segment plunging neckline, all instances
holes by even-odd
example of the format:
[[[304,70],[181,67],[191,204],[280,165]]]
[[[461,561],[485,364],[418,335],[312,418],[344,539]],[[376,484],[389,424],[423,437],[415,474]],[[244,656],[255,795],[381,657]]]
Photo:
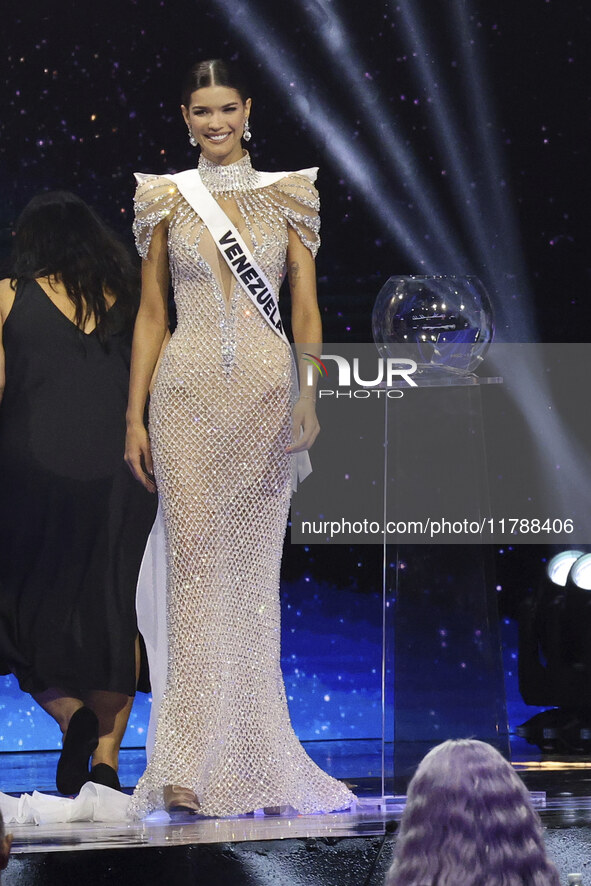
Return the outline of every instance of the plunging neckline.
[[[236,290],[240,285],[228,267],[215,241],[212,236],[214,244],[217,268],[212,268],[213,275],[219,289],[222,298],[226,321],[229,321],[233,313],[234,305],[236,297]],[[217,203],[236,229],[242,239],[245,239],[245,234],[248,234],[248,227],[245,219],[238,206],[236,199],[232,196],[231,198],[225,198],[225,202],[233,201],[238,214],[241,220],[240,228],[220,203],[218,197],[215,197]],[[226,296],[226,289],[224,283],[224,275],[225,271],[228,275],[229,283],[229,294]]]
[[[237,195],[247,193],[258,185],[258,174],[252,167],[249,154],[245,151],[240,159],[230,164],[217,164],[200,154],[197,170],[202,182],[223,212],[244,240],[248,241],[248,226],[246,218],[237,201]],[[218,289],[222,298],[225,320],[229,321],[232,316],[236,299],[236,290],[240,285],[228,268],[213,237],[216,259],[216,266],[208,262]],[[229,274],[229,291],[226,295],[224,271]],[[235,211],[236,218],[226,210],[228,205]]]
[[[61,316],[69,325],[71,327],[86,337],[91,337],[97,330],[99,325],[95,320],[95,325],[91,330],[87,332],[79,327],[75,322],[65,314],[51,298],[39,282],[38,278],[32,278],[38,289],[45,299]],[[119,300],[115,299],[111,306],[107,308],[106,314],[109,314],[117,304]]]

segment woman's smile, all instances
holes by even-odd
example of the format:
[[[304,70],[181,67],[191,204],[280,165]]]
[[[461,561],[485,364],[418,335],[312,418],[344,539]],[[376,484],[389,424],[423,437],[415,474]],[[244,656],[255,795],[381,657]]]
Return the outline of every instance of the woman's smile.
[[[244,154],[241,141],[244,130],[244,125],[250,111],[250,98],[243,102],[237,90],[220,86],[202,87],[192,93],[189,107],[182,106],[183,115],[191,133],[198,143],[206,159],[218,164],[226,165],[240,160]]]

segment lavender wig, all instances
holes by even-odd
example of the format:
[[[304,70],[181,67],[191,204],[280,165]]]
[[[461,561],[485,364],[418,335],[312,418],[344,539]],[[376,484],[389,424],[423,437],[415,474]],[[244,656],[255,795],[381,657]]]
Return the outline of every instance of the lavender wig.
[[[546,854],[540,819],[532,806],[526,788],[509,763],[491,745],[475,740],[446,741],[429,752],[421,762],[409,786],[407,800],[396,845],[394,861],[386,878],[386,886],[559,886],[558,872]]]

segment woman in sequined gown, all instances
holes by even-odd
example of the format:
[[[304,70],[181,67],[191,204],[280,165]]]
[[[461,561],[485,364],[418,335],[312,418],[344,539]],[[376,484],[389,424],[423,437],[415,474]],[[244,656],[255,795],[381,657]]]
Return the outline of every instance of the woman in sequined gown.
[[[294,404],[294,374],[289,346],[271,329],[233,278],[203,221],[166,176],[141,176],[136,198],[135,234],[143,263],[142,300],[134,334],[126,458],[134,474],[148,488],[158,487],[164,519],[167,571],[168,670],[151,758],[132,799],[131,813],[139,817],[162,805],[169,809],[180,806],[211,816],[246,813],[261,807],[291,806],[302,813],[343,809],[355,802],[350,790],[318,768],[305,753],[291,727],[280,666],[279,568],[292,486],[292,462],[311,445],[318,432],[313,387],[305,384]],[[316,172],[287,173],[273,185],[264,186],[241,143],[251,106],[249,95],[229,67],[218,60],[195,65],[187,79],[182,108],[192,141],[202,147],[198,170],[204,184],[237,228],[277,291],[288,266],[292,305],[292,326],[296,344],[320,343],[321,329],[315,289],[314,257],[319,243],[318,198],[311,180]],[[170,270],[179,325],[166,343],[168,274]],[[150,403],[149,439],[141,419],[150,379],[161,349],[162,357]]]

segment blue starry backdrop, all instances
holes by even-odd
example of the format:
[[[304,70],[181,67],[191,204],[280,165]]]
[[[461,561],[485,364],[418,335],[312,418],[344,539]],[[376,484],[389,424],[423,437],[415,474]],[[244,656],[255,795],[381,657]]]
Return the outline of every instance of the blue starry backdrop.
[[[369,341],[371,309],[376,294],[390,274],[475,273],[483,279],[494,303],[499,337],[508,340],[578,341],[589,322],[587,227],[589,80],[586,69],[591,11],[583,0],[523,0],[518,4],[486,0],[375,0],[362,4],[334,0],[232,0],[106,0],[98,4],[6,0],[3,19],[3,110],[0,120],[0,260],[7,266],[12,231],[17,214],[37,191],[52,188],[72,189],[94,206],[131,246],[133,171],[174,172],[196,163],[180,114],[180,84],[185,70],[199,58],[221,56],[237,60],[249,75],[253,97],[251,154],[257,167],[274,170],[318,165],[324,239],[318,261],[319,291],[327,341]],[[382,562],[378,547],[304,548],[286,543],[283,568],[283,663],[287,694],[296,732],[306,740],[376,738],[381,732]],[[533,712],[520,701],[517,682],[515,617],[519,600],[536,586],[546,553],[541,546],[496,552],[494,591],[500,602],[510,723],[514,726]],[[0,749],[58,748],[58,729],[7,676],[0,680]],[[150,699],[139,695],[125,741],[128,746],[143,745]]]

